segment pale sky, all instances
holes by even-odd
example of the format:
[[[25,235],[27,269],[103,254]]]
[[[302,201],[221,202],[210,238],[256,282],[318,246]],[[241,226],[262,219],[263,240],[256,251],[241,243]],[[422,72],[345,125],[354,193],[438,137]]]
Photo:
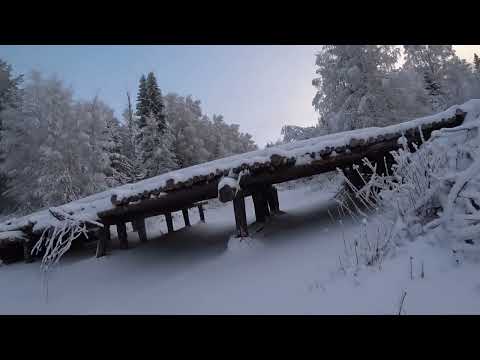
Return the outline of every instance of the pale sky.
[[[155,72],[162,93],[176,92],[182,95],[191,94],[201,101],[203,111],[209,115],[215,113],[224,115],[226,123],[239,123],[241,131],[249,132],[260,147],[279,138],[281,127],[286,124],[308,126],[316,123],[317,117],[311,104],[315,91],[310,81],[315,77],[315,54],[322,45],[240,45],[152,46],[82,46],[78,45],[64,46],[0,46],[0,58],[12,65],[16,73],[27,73],[34,68],[47,75],[56,74],[72,87],[77,98],[87,99],[99,94],[100,98],[114,108],[118,118],[126,105],[126,90],[130,91],[135,100],[139,77],[142,73]],[[459,56],[471,62],[475,52],[480,55],[480,45],[456,45],[455,49]]]

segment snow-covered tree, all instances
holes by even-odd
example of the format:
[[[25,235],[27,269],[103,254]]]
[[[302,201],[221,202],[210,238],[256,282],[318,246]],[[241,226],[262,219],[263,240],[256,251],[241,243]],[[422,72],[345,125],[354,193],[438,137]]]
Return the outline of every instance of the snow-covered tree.
[[[180,167],[185,167],[234,154],[242,153],[256,149],[255,145],[250,134],[240,133],[238,125],[230,125],[224,122],[223,116],[214,114],[211,119],[202,112],[200,101],[192,98],[191,96],[183,97],[173,93],[169,93],[165,97],[167,116],[171,124],[175,140],[175,151]]]
[[[108,158],[107,162],[108,164],[105,168],[106,183],[110,187],[121,185],[130,182],[134,166],[129,158],[124,152],[124,145],[127,140],[127,128],[122,126],[114,115],[113,110],[103,103],[97,104],[98,122],[105,130],[101,133],[104,137],[103,142],[102,151]]]
[[[90,103],[75,104],[72,98],[72,91],[64,87],[61,81],[56,78],[44,78],[37,72],[33,72],[24,89],[22,107],[17,112],[11,112],[7,118],[6,148],[9,154],[5,162],[5,168],[10,178],[10,186],[8,193],[17,200],[22,210],[29,211],[46,206],[54,206],[71,201],[106,188],[104,171],[108,164],[108,158],[104,156],[103,150],[104,128],[97,124],[98,118],[95,107]]]
[[[475,53],[474,56],[474,68],[476,73],[480,73],[480,60],[479,56]]]
[[[136,120],[137,124],[137,128],[140,130],[145,126],[146,126],[146,117],[149,116],[149,110],[147,96],[147,90],[146,77],[142,74],[139,81],[139,87],[137,95],[136,114],[137,118]],[[141,135],[141,131],[137,135],[139,138]],[[136,140],[140,142],[140,139]]]
[[[311,82],[317,89],[317,93],[314,98],[312,104],[319,113],[320,125],[331,132],[341,131],[371,126],[381,126],[395,121],[391,113],[392,106],[389,100],[385,95],[385,81],[389,72],[393,70],[397,62],[400,52],[398,48],[388,45],[325,45],[316,56],[317,74],[320,76]]]
[[[162,132],[166,126],[166,117],[164,108],[165,108],[160,88],[158,86],[156,78],[153,72],[151,72],[147,75],[146,82],[146,104],[148,111],[148,115],[154,118],[157,123],[160,132]]]
[[[295,141],[307,139],[325,134],[325,130],[319,126],[303,127],[291,125],[284,125],[281,130],[281,134],[283,137],[282,143],[287,143]]]
[[[22,81],[23,76],[14,77],[12,73],[12,69],[10,65],[0,59],[0,214],[14,206],[14,202],[12,198],[5,195],[7,188],[8,179],[3,165],[6,155],[6,150],[3,138],[6,131],[4,117],[12,115],[8,113],[16,111],[20,105],[21,99],[21,90],[18,88]]]
[[[143,179],[145,176],[139,155],[139,147],[137,142],[138,126],[138,122],[133,110],[129,93],[127,91],[127,107],[122,115],[124,126],[120,127],[121,142],[122,144],[121,153],[128,158],[128,160],[131,166],[129,170],[128,178],[129,178],[128,182],[134,182]]]
[[[158,122],[153,114],[146,118],[146,126],[140,146],[142,150],[143,167],[146,173],[146,177],[152,177],[178,168],[178,166],[173,148],[174,139],[171,128],[166,120],[163,130],[158,129]]]
[[[140,80],[139,91],[137,99],[137,116],[138,116],[136,141],[138,162],[142,165],[145,176],[149,177],[158,175],[164,172],[178,168],[177,160],[173,148],[174,138],[165,113],[165,106],[161,92],[154,74],[150,72],[145,79],[144,75]]]
[[[452,45],[404,45],[405,61],[404,67],[413,69],[422,75],[424,79],[424,86],[433,112],[438,112],[448,107],[448,100],[447,87],[445,83],[445,79],[447,70],[447,64],[456,57]]]

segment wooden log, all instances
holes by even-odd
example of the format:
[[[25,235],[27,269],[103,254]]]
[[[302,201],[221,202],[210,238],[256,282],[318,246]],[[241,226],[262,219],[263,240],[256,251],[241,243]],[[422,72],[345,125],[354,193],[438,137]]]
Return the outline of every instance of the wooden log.
[[[185,225],[187,227],[191,226],[189,218],[188,209],[182,209],[182,213]]]
[[[124,222],[120,222],[116,224],[117,232],[120,245],[120,249],[128,249],[128,239],[127,234],[126,225]]]
[[[173,223],[172,214],[170,213],[166,213],[165,216],[168,232],[169,233],[170,233],[174,232]]]
[[[235,189],[233,188],[228,185],[224,185],[218,192],[219,198],[220,201],[225,203],[226,202],[231,201],[234,199],[235,195]]]
[[[269,208],[270,206],[270,211],[272,215],[275,215],[280,213],[278,196],[278,192],[276,188],[272,185],[271,185],[267,187],[266,192],[266,197]]]
[[[137,219],[133,222],[135,222],[135,227],[136,231],[138,234],[141,243],[147,242],[147,237],[145,223],[145,219],[143,218],[139,219]]]
[[[390,151],[400,148],[397,139],[402,134],[387,130],[384,134],[385,141],[367,146],[362,138],[358,140],[359,144],[350,152],[339,153],[335,158],[326,156],[331,147],[318,152],[323,157],[314,159],[310,164],[273,168],[269,171],[269,162],[264,162],[264,169],[253,174],[242,177],[241,183],[242,189],[262,184],[274,184],[335,170],[337,167],[342,168],[359,162],[365,157],[372,159],[377,158],[379,154],[386,154]],[[97,213],[104,223],[104,221],[113,225],[120,219],[127,221],[140,217],[146,217],[160,215],[169,212],[178,211],[196,202],[218,197],[227,201],[233,200],[234,189],[224,189],[218,193],[218,179],[209,183],[202,183],[180,191],[169,192],[168,196],[163,196],[156,199],[149,199],[136,204],[131,204],[127,207],[117,207]],[[447,122],[435,122],[429,131],[424,133],[425,139],[429,138],[432,131],[442,128],[462,125],[464,114]],[[230,193],[231,196],[226,197],[223,193]]]
[[[104,225],[104,226],[98,233],[99,236],[97,242],[97,246],[96,257],[102,257],[106,255],[107,253],[107,247],[110,242],[110,226],[108,225]]]
[[[254,205],[255,213],[257,222],[266,222],[266,217],[270,215],[268,208],[267,198],[266,193],[266,188],[263,186],[257,186],[252,192],[252,197]]]
[[[200,219],[201,222],[205,223],[205,219],[203,205],[201,204],[199,204],[198,207]]]
[[[277,154],[272,154],[270,158],[271,164],[275,167],[279,167],[282,163],[284,159],[284,157]]]
[[[236,225],[237,233],[237,237],[248,237],[248,231],[246,215],[245,206],[245,199],[242,191],[238,191],[237,195],[233,200],[233,205]]]

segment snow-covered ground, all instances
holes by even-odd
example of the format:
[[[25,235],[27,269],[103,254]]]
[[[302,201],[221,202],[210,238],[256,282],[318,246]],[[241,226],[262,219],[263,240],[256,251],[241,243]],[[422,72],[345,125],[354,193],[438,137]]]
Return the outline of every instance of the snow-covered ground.
[[[183,228],[181,216],[174,219],[175,233],[159,235],[167,230],[162,218],[152,218],[147,221],[147,232],[151,240],[146,244],[139,244],[136,233],[128,233],[132,248],[128,250],[114,249],[108,257],[94,258],[94,248],[68,253],[49,277],[47,303],[38,262],[30,264],[17,263],[0,267],[0,313],[7,314],[245,314],[397,314],[404,290],[403,314],[438,314],[480,313],[480,279],[478,275],[478,263],[461,259],[457,262],[452,252],[435,244],[420,240],[409,243],[398,249],[393,257],[384,260],[381,268],[363,268],[356,273],[340,270],[340,258],[344,250],[344,239],[351,239],[358,234],[362,225],[343,217],[343,226],[332,221],[328,211],[335,216],[337,206],[331,199],[334,193],[316,183],[301,181],[295,186],[282,186],[279,191],[280,207],[287,213],[272,219],[263,229],[256,225],[251,226],[251,242],[240,247],[237,240],[228,241],[234,229],[232,204],[211,203],[206,212],[206,224],[198,223],[198,212],[191,210],[192,228]],[[249,197],[247,204],[248,222],[254,222],[253,205]],[[413,281],[410,272],[411,260],[413,265]],[[425,278],[420,277],[422,262]]]

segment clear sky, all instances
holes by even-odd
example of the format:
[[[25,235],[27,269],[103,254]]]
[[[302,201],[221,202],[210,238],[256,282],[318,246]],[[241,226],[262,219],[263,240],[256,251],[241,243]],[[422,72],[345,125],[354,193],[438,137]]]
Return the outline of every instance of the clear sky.
[[[263,147],[267,141],[279,139],[281,127],[288,123],[302,126],[313,125],[316,121],[316,116],[311,104],[315,91],[310,81],[315,77],[315,53],[321,46],[301,45],[283,46],[279,45],[231,46],[82,46],[51,46],[37,45],[33,46],[0,46],[0,58],[12,65],[15,73],[27,73],[34,68],[46,75],[56,74],[73,88],[76,98],[87,99],[97,95],[114,109],[118,117],[126,105],[126,90],[130,91],[135,100],[139,77],[143,73],[154,72],[163,93],[176,92],[182,95],[190,94],[201,101],[203,111],[209,115],[215,113],[224,115],[226,122],[240,124],[240,130],[251,133],[258,145]],[[480,46],[455,45],[456,54],[472,62],[473,52],[480,54]]]

